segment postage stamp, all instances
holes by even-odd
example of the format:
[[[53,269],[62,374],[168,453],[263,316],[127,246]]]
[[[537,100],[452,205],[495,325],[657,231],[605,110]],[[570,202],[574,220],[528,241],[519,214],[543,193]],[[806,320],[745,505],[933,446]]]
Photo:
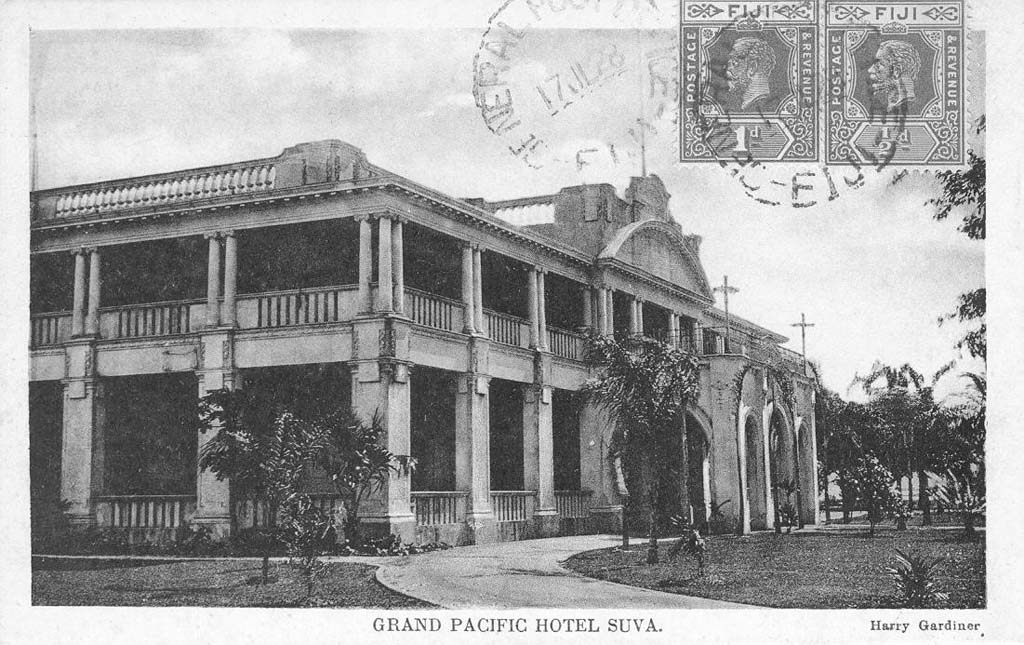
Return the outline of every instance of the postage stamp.
[[[683,0],[681,11],[680,48],[681,93],[680,160],[684,162],[714,162],[722,158],[738,157],[767,161],[817,161],[819,152],[817,123],[819,75],[818,8],[815,3],[784,1],[749,3],[721,2],[694,2]]]
[[[963,0],[939,2],[826,2],[827,70],[828,95],[825,122],[828,163],[838,164],[887,162],[901,166],[956,165],[965,161],[964,115],[965,111],[965,28]]]

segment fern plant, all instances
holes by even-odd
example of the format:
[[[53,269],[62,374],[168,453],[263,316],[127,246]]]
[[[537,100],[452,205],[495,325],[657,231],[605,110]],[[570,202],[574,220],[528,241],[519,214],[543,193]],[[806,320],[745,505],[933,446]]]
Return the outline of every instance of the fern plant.
[[[935,606],[947,600],[949,595],[942,592],[936,577],[938,565],[942,562],[944,558],[931,558],[915,552],[906,553],[896,548],[897,565],[886,569],[895,583],[897,598],[901,605],[908,608],[925,608]]]

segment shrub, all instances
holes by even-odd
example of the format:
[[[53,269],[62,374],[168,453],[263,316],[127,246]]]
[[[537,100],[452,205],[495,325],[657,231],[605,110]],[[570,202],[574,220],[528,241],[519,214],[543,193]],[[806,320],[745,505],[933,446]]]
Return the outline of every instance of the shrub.
[[[286,545],[289,557],[298,563],[304,574],[306,585],[306,602],[312,598],[314,582],[326,569],[319,557],[336,542],[336,532],[332,516],[320,509],[308,496],[299,495],[288,499],[285,505],[285,522],[279,537]]]
[[[937,491],[937,497],[945,508],[954,513],[959,513],[964,527],[966,536],[972,539],[976,537],[975,525],[977,520],[983,516],[986,510],[986,496],[981,492],[983,489],[977,477],[957,476],[948,471],[945,484]]]
[[[696,561],[698,568],[698,576],[702,578],[705,574],[705,567],[707,555],[707,542],[697,529],[690,527],[683,517],[677,515],[670,518],[670,523],[676,528],[682,531],[682,535],[669,546],[668,555],[670,559],[674,559],[681,553],[691,556]]]
[[[894,496],[891,500],[888,510],[889,517],[895,521],[897,526],[897,530],[906,530],[907,526],[907,521],[911,518],[913,514],[907,502],[898,496]]]
[[[935,606],[948,599],[948,595],[942,592],[936,579],[936,567],[942,562],[943,558],[930,558],[914,552],[907,554],[896,548],[897,565],[886,569],[895,583],[898,602],[903,606],[909,608],[925,608]]]

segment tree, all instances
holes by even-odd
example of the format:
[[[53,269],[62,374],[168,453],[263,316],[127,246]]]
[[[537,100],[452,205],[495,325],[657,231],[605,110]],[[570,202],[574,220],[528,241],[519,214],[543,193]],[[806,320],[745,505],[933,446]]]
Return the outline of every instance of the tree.
[[[825,495],[826,521],[830,521],[830,510],[829,485],[834,476],[842,494],[844,523],[848,522],[855,495],[845,475],[863,454],[862,437],[875,422],[868,409],[861,403],[845,401],[835,392],[821,386],[816,399],[816,427],[819,456],[819,484]]]
[[[321,447],[322,441],[315,428],[286,411],[277,412],[268,423],[257,399],[244,391],[222,389],[208,393],[199,400],[199,427],[201,432],[217,431],[215,435],[206,441],[200,453],[199,466],[216,474],[218,479],[231,481],[232,493],[255,503],[268,502],[271,525],[275,520],[279,509],[286,504],[285,516],[292,518],[297,514],[295,507],[300,504],[301,484]],[[262,580],[266,584],[269,579],[269,558],[274,536],[268,531],[261,535],[260,543],[263,554]],[[254,528],[258,528],[254,511]]]
[[[317,458],[317,463],[330,479],[337,491],[346,498],[345,510],[346,516],[343,526],[344,537],[348,544],[358,548],[361,543],[359,512],[360,505],[367,495],[379,491],[392,475],[409,475],[414,469],[417,461],[411,456],[393,454],[381,443],[385,432],[380,416],[375,414],[368,424],[350,411],[339,409],[316,420],[314,425],[322,439],[322,446]]]
[[[934,464],[933,453],[936,436],[934,422],[935,406],[931,387],[924,385],[924,377],[907,363],[897,368],[876,363],[869,375],[855,378],[854,384],[859,383],[871,399],[868,406],[877,420],[872,438],[866,447],[868,451],[886,456],[885,463],[898,478],[907,477],[911,504],[913,503],[913,475],[917,473],[920,508],[924,511],[926,524],[930,521],[930,508],[928,496],[928,471]]]
[[[870,528],[868,533],[874,537],[876,525],[885,519],[890,510],[900,501],[892,489],[894,482],[893,474],[873,455],[869,454],[861,458],[855,465],[848,469],[846,479],[851,482],[859,501],[867,509]]]
[[[619,461],[624,473],[631,503],[644,498],[648,507],[650,537],[646,561],[653,564],[658,561],[658,531],[659,515],[669,490],[677,490],[683,499],[683,508],[688,508],[687,491],[688,466],[686,462],[686,407],[696,398],[698,391],[698,365],[695,355],[649,338],[629,337],[618,341],[608,337],[593,334],[588,337],[587,358],[592,365],[603,368],[603,375],[585,383],[583,392],[607,409],[615,423],[610,448],[610,457]]]
[[[986,160],[971,149],[968,153],[968,165],[966,169],[940,172],[935,174],[943,189],[938,197],[928,200],[927,204],[935,208],[934,216],[936,220],[944,220],[955,211],[963,211],[963,217],[958,229],[973,240],[986,240]],[[966,323],[978,321],[978,326],[968,331],[958,343],[957,348],[966,349],[970,356],[986,359],[987,351],[987,329],[985,321],[986,309],[986,288],[980,288],[960,295],[958,306],[955,311],[940,318],[939,323],[954,319]],[[985,116],[977,121],[976,131],[979,135],[985,131]]]

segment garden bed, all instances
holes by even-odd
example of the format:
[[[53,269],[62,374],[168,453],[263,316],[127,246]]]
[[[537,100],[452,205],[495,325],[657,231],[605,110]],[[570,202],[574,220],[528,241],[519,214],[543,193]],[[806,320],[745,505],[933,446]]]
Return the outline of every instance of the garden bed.
[[[950,596],[944,608],[985,608],[985,540],[965,541],[961,532],[914,529],[903,531],[881,528],[873,539],[865,532],[771,534],[761,533],[745,536],[714,536],[707,538],[708,557],[705,577],[698,577],[695,560],[682,554],[673,562],[645,565],[646,544],[635,542],[626,550],[616,548],[584,553],[570,558],[565,566],[578,573],[593,578],[673,593],[770,607],[838,609],[895,607],[899,605],[887,567],[895,564],[895,548],[945,558],[937,569],[938,583]],[[667,545],[659,551],[665,560]]]
[[[305,601],[305,583],[301,569],[282,563],[271,563],[270,584],[258,584],[262,565],[257,561],[180,561],[112,559],[77,559],[32,557],[32,601],[33,605],[264,607],[295,607],[299,606],[414,609],[434,607],[429,603],[402,595],[385,587],[375,580],[373,567],[354,563],[330,563],[317,583],[311,603]]]

